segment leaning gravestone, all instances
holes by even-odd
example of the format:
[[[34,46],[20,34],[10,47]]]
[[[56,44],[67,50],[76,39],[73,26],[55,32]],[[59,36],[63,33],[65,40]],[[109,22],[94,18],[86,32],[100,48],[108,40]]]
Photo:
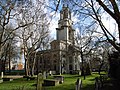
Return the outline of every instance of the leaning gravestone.
[[[1,78],[3,78],[3,72],[1,72]]]
[[[82,84],[82,80],[78,78],[75,84],[77,84],[75,86],[75,90],[81,90]]]
[[[1,72],[0,83],[4,82],[3,81],[3,78],[2,80],[3,76],[3,72]]]
[[[40,72],[37,77],[37,90],[42,90],[43,77],[43,76]]]

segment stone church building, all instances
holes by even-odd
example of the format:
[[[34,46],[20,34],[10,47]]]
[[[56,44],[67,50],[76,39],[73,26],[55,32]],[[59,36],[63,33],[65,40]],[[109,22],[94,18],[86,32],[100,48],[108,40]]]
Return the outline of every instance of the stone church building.
[[[72,27],[73,21],[72,23],[71,17],[71,13],[68,7],[69,6],[63,6],[61,11],[60,12],[60,20],[58,22],[58,28],[56,28],[56,33],[57,31],[56,37],[57,39],[52,41],[50,44],[51,45],[51,49],[47,50],[39,51],[37,53],[37,66],[36,64],[37,68],[37,72],[41,72],[45,71],[49,72],[50,71],[54,72],[55,74],[68,73],[75,73],[79,71],[80,69],[80,56],[79,49],[75,43],[74,36],[75,38],[75,31]]]

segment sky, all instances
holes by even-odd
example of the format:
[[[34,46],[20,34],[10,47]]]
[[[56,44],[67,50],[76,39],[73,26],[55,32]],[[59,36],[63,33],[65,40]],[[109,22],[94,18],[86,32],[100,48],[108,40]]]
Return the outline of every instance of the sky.
[[[60,17],[59,13],[57,12],[53,18],[50,23],[50,24],[49,28],[50,26],[49,30],[50,28],[50,33],[53,38],[56,39],[56,29],[58,26],[58,21]],[[50,14],[53,15],[54,11],[53,13]]]
[[[107,29],[111,32],[112,35],[117,37],[119,36],[117,36],[118,34],[117,28],[118,30],[117,25],[114,19],[113,19],[108,15],[105,13],[103,13],[102,18],[103,23]],[[50,24],[51,37],[52,36],[55,40],[56,38],[56,29],[58,26],[58,21],[60,17],[59,13],[60,14],[61,13],[57,12],[56,13],[53,18]],[[74,25],[76,21],[77,22],[81,21],[78,19],[78,15],[73,15],[73,11],[72,13],[72,20],[74,23],[73,24],[73,28],[77,31],[75,32],[79,32],[80,29]],[[96,30],[99,32],[103,32],[100,27]],[[97,36],[98,36],[98,33],[93,34]],[[53,15],[53,12],[51,12],[51,15]],[[59,11],[61,8],[60,6],[60,8]]]
[[[109,31],[112,35],[118,39],[118,30],[117,32],[118,28],[116,21],[111,17],[105,13],[103,13],[102,20],[102,21],[104,25]],[[99,32],[103,33],[102,28],[101,30],[100,25],[97,30]],[[97,36],[99,36],[99,34],[97,33],[94,34]]]
[[[103,14],[103,20],[102,18],[103,23],[110,32],[115,36],[119,35],[118,34],[118,30],[117,32],[118,28],[115,20],[109,16],[106,15],[106,13]]]

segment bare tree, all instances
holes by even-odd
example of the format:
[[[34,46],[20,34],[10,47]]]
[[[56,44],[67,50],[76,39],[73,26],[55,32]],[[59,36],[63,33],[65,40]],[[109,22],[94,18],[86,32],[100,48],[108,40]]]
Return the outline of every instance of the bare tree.
[[[27,3],[27,6],[25,7],[23,12],[22,13],[21,20],[17,21],[20,22],[18,21],[22,22],[20,24],[24,23],[25,22],[23,21],[28,22],[31,20],[33,21],[33,24],[27,26],[21,29],[20,32],[18,31],[20,35],[16,35],[21,39],[21,43],[23,44],[24,53],[25,63],[25,72],[27,76],[30,75],[34,75],[34,68],[36,64],[35,65],[36,61],[36,54],[38,50],[41,50],[41,48],[46,47],[49,40],[48,37],[49,39],[49,23],[47,19],[46,13],[44,11],[45,7],[44,2],[42,2],[38,0],[36,0],[36,3],[30,2],[32,3]]]
[[[79,18],[83,20],[84,19],[86,19],[87,24],[88,23],[97,22],[96,23],[97,25],[98,23],[101,28],[105,36],[108,41],[114,48],[120,52],[120,48],[119,44],[120,40],[120,15],[119,8],[120,10],[119,5],[120,1],[118,0],[106,0],[108,1],[104,0],[69,0],[71,1],[65,0],[57,0],[59,1],[54,1],[54,2],[56,6],[56,9],[57,11],[60,6],[62,2],[63,3],[68,4],[75,13],[76,14],[80,17]],[[111,18],[115,20],[118,27],[118,37],[114,36],[110,31],[109,28],[107,28],[104,24],[102,20],[102,15],[103,13],[107,13],[105,14],[111,17]],[[87,21],[88,19],[90,21],[88,22]],[[118,39],[119,37],[119,41]]]
[[[88,59],[92,50],[93,50],[95,41],[93,43],[94,35],[93,37],[93,32],[92,31],[90,32],[84,31],[86,32],[78,32],[76,38],[76,42],[77,44],[80,49],[81,63],[81,75],[84,76],[84,80],[85,79],[85,75],[90,75],[91,74],[90,65],[90,61]]]
[[[4,48],[4,46],[10,39],[11,41],[11,35],[14,35],[15,37],[15,31],[22,27],[24,27],[31,24],[33,22],[31,21],[28,23],[25,22],[24,24],[20,24],[16,22],[18,20],[17,16],[21,14],[22,13],[17,11],[19,11],[18,8],[17,3],[19,2],[16,0],[5,0],[3,1],[4,0],[0,1],[0,59],[2,56],[1,55]],[[7,26],[12,26],[15,28],[12,28],[12,30],[7,29]],[[7,34],[5,33],[10,32]]]
[[[112,46],[107,42],[106,41],[102,41],[98,40],[95,45],[95,47],[92,51],[92,57],[91,55],[92,60],[96,61],[97,62],[96,65],[97,65],[96,68],[97,66],[96,71],[97,69],[100,76],[101,74],[100,73],[103,68],[104,71],[108,71],[108,55],[110,51]]]
[[[84,10],[79,12],[81,12],[82,13],[83,11],[86,12],[82,14],[86,15],[90,16],[93,20],[97,21],[97,22],[101,28],[103,32],[106,37],[106,38],[111,45],[117,50],[120,51],[119,44],[120,40],[116,39],[119,37],[120,37],[120,31],[119,26],[120,28],[119,21],[120,21],[119,18],[120,17],[119,14],[119,1],[111,0],[107,1],[97,0],[96,1],[90,0],[85,0],[85,2],[83,1],[84,4],[82,5],[87,6],[81,10]],[[102,15],[103,13],[107,13],[105,14],[113,18],[116,22],[118,26],[118,37],[114,36],[110,31],[109,28],[107,28],[104,24],[102,20]]]
[[[17,54],[15,53],[17,52],[15,46],[16,48],[16,42],[18,41],[15,40],[15,36],[13,32],[9,37],[9,41],[8,39],[4,45],[3,47],[2,45],[1,59],[2,64],[0,65],[2,65],[2,69],[4,70],[2,70],[5,74],[5,64],[8,64],[9,68],[9,72],[10,74],[11,67],[10,63],[11,63],[13,58],[16,57]],[[6,29],[7,32],[5,32],[4,37],[8,36],[7,37],[8,37],[9,33],[10,35],[11,31],[13,28],[9,26],[7,26]]]

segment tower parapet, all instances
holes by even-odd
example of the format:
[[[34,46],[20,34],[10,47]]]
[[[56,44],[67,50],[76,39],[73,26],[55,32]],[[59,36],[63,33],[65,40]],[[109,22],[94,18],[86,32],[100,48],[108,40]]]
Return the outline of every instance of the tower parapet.
[[[62,10],[60,12],[60,21],[62,19],[66,19],[67,18],[71,20],[71,13],[68,6],[63,5]]]

